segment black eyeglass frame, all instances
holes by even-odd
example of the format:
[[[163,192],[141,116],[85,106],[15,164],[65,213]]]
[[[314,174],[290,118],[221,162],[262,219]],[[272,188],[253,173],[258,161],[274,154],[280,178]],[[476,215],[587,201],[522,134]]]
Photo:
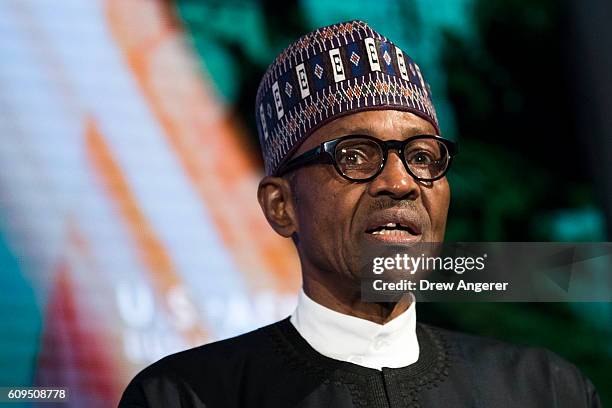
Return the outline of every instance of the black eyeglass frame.
[[[387,160],[389,150],[396,150],[406,170],[414,179],[425,182],[432,182],[440,179],[444,177],[450,168],[452,160],[458,153],[458,145],[454,142],[437,135],[422,134],[413,136],[403,141],[394,140],[384,141],[368,135],[349,135],[330,140],[322,143],[318,146],[305,152],[289,161],[280,167],[276,173],[278,177],[288,172],[307,165],[314,164],[333,164],[337,172],[344,178],[353,182],[367,182],[376,178],[383,170]],[[353,179],[344,174],[336,162],[335,153],[336,146],[344,140],[357,138],[370,140],[376,143],[380,147],[383,154],[380,166],[376,172],[371,176],[365,179]],[[410,143],[419,139],[433,139],[444,144],[447,150],[448,158],[448,162],[444,171],[438,176],[434,178],[425,178],[416,176],[410,169],[406,160],[404,153],[404,148]]]

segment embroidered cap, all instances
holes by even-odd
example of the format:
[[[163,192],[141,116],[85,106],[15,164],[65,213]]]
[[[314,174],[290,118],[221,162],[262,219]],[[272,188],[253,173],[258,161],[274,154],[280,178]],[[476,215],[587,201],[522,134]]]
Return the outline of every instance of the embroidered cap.
[[[311,133],[323,125],[339,117],[361,111],[387,108],[412,112],[430,122],[439,134],[438,120],[431,99],[429,86],[424,80],[417,64],[396,45],[361,21],[351,21],[320,28],[303,36],[280,53],[264,74],[256,95],[256,121],[267,175],[274,175],[282,165]]]

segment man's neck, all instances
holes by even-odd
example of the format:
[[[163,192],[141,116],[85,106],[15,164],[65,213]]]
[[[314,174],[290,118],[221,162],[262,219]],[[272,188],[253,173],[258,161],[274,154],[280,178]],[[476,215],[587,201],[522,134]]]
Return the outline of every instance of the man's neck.
[[[321,305],[340,313],[364,319],[380,324],[384,324],[392,320],[407,310],[412,301],[412,297],[407,294],[401,297],[399,301],[395,303],[367,303],[362,301],[359,288],[354,285],[331,285],[315,279],[309,278],[305,276],[303,280],[303,288],[306,295],[311,299]]]

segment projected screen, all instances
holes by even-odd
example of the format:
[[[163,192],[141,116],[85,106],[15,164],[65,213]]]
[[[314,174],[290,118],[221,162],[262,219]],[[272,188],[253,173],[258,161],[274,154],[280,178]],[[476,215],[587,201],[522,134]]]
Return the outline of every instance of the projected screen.
[[[0,343],[0,384],[49,386],[61,384],[71,389],[71,406],[113,406],[128,381],[138,370],[165,355],[206,342],[235,335],[288,316],[292,310],[299,285],[298,265],[292,244],[276,236],[266,223],[256,200],[256,186],[261,175],[238,130],[196,61],[180,27],[172,23],[162,2],[137,1],[71,2],[59,7],[52,1],[4,3],[0,8],[2,62],[0,66],[1,110],[0,176],[1,264],[3,285],[0,308],[5,315]]]

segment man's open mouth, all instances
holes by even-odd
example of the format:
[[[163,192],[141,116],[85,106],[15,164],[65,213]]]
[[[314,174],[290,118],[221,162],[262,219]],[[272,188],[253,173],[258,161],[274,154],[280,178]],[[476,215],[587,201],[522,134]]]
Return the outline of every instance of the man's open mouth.
[[[374,238],[382,241],[391,242],[413,242],[420,239],[421,232],[415,225],[398,223],[394,222],[391,222],[368,229],[365,232]]]

